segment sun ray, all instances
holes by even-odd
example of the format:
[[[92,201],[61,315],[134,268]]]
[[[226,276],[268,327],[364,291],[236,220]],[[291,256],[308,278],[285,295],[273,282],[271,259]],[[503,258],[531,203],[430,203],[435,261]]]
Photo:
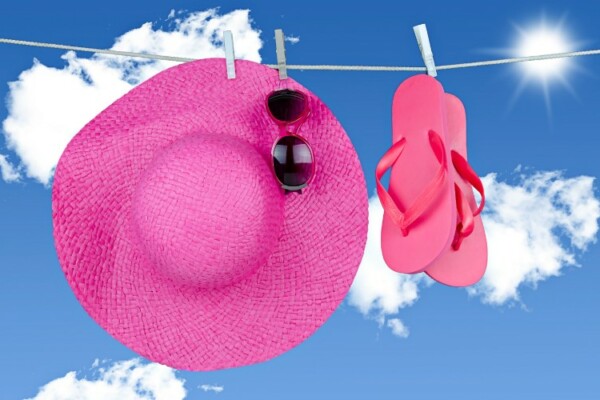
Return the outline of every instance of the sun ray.
[[[526,87],[528,82],[527,77],[523,76],[519,81],[509,101],[507,110],[510,111],[514,106]]]
[[[565,11],[558,20],[556,24],[559,31],[564,31],[565,29],[568,13],[568,11]]]
[[[550,94],[549,86],[549,82],[545,80],[542,84],[543,91],[544,97],[544,101],[546,106],[547,114],[550,123],[552,119],[552,110]]]
[[[557,81],[579,102],[581,102],[581,101],[575,90],[573,86],[564,75],[559,75],[561,76],[557,76]]]

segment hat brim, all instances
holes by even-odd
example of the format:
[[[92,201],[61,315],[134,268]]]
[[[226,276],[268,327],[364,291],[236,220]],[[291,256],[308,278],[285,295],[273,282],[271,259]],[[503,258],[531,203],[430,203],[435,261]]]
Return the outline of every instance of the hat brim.
[[[327,107],[313,94],[291,79],[287,79],[286,86],[305,91],[312,114],[303,126],[302,134],[312,147],[316,162],[316,176],[302,195],[286,195],[284,221],[279,240],[267,262],[256,273],[229,287],[209,290],[175,287],[148,267],[148,259],[134,239],[130,210],[135,185],[157,151],[183,136],[205,132],[230,134],[253,145],[267,160],[278,131],[264,106],[264,99],[279,83],[277,72],[263,65],[247,61],[236,61],[237,79],[227,80],[224,59],[206,59],[177,66],[162,72],[134,89],[105,110],[79,132],[68,145],[56,168],[52,196],[55,246],[62,269],[77,298],[91,317],[120,342],[150,360],[183,370],[211,370],[248,365],[270,359],[298,345],[323,324],[345,297],[361,260],[366,242],[368,201],[364,177],[356,152],[342,127]]]

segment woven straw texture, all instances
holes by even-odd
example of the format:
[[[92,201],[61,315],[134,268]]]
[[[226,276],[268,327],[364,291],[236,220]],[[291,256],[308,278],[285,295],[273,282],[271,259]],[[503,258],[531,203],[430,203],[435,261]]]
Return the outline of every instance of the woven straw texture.
[[[265,108],[265,96],[281,84],[276,71],[254,62],[236,61],[237,79],[227,80],[224,59],[206,59],[176,66],[161,73],[132,90],[92,120],[69,143],[56,168],[52,196],[55,246],[61,266],[79,302],[94,320],[120,342],[146,358],[179,369],[203,371],[243,366],[268,360],[300,344],[325,322],[347,294],[363,254],[367,231],[367,193],[363,174],[354,148],[338,121],[318,98],[290,78],[284,85],[307,92],[312,113],[300,131],[313,148],[316,164],[315,178],[301,195],[285,195],[270,170],[270,150],[279,133]]]

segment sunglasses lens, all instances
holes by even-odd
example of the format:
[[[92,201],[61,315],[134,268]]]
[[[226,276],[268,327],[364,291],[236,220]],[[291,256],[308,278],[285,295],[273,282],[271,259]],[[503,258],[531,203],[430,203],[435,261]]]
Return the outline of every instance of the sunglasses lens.
[[[275,119],[284,122],[290,122],[295,121],[302,115],[306,108],[306,98],[302,93],[288,89],[284,89],[273,92],[268,99],[268,105],[270,112]]]
[[[306,186],[312,175],[314,169],[313,166],[314,162],[312,152],[307,142],[296,136],[284,136],[275,145],[273,151],[273,158],[275,174],[286,190],[299,190]]]

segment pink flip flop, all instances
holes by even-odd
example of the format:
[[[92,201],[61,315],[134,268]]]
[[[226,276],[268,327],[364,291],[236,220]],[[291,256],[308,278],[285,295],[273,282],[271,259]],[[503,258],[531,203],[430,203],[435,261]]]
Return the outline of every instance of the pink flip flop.
[[[446,94],[446,104],[449,139],[448,144],[451,150],[451,176],[454,182],[458,220],[453,242],[449,248],[427,268],[425,272],[436,281],[450,286],[461,287],[467,286],[477,283],[485,273],[487,262],[487,245],[485,233],[480,213],[484,207],[485,201],[484,189],[481,181],[466,160],[467,155],[466,134],[466,118],[464,106],[458,98],[450,94]],[[476,189],[481,195],[481,201],[478,207],[472,188]]]
[[[381,236],[381,244],[384,261],[392,270],[403,273],[420,273],[437,258],[451,244],[456,227],[456,209],[453,184],[448,171],[448,164],[450,160],[445,115],[445,100],[443,88],[438,81],[427,75],[416,75],[404,81],[395,92],[392,109],[393,144],[381,159],[376,168],[377,193],[384,209],[384,215]],[[391,168],[389,191],[385,189],[381,182],[381,177]]]

